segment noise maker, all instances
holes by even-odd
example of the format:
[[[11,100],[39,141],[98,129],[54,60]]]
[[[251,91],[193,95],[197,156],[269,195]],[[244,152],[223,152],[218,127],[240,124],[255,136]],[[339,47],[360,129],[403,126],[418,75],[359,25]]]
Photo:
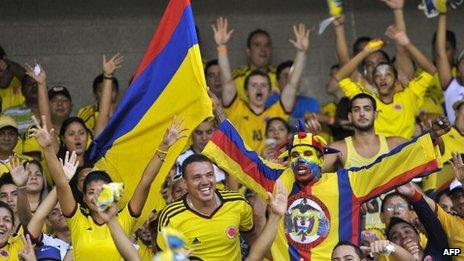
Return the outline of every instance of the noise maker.
[[[329,8],[330,15],[333,17],[336,17],[341,15],[343,10],[342,5],[342,0],[327,0],[327,1]]]
[[[435,0],[434,3],[435,1],[435,6],[436,10],[440,13],[446,13],[447,9],[447,2],[449,1],[445,0]]]
[[[384,45],[384,44],[383,40],[377,39],[376,40],[372,40],[367,43],[367,45],[368,49],[373,50],[371,49],[375,49]]]

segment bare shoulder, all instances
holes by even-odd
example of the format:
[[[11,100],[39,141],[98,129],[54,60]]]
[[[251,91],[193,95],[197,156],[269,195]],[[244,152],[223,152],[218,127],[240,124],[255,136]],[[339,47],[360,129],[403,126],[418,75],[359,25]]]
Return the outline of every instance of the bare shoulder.
[[[400,145],[408,141],[408,140],[402,137],[396,136],[390,136],[392,137],[387,137],[386,139],[389,150],[391,150]]]

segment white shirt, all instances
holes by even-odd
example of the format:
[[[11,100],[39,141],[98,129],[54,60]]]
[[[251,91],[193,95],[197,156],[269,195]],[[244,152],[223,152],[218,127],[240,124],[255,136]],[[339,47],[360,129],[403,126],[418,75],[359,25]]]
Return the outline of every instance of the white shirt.
[[[455,124],[455,112],[452,106],[457,101],[464,99],[464,86],[459,84],[459,83],[455,77],[450,83],[444,92],[445,103],[446,111],[447,116],[451,124]]]
[[[184,160],[195,153],[192,148],[189,149],[180,154],[176,161],[177,168],[176,169],[176,175],[181,175],[181,167]],[[221,181],[225,180],[225,172],[223,171],[213,163],[214,170],[216,181]]]
[[[62,240],[48,235],[43,233],[43,237],[42,241],[44,245],[51,246],[56,248],[60,250],[61,259],[63,260],[67,252],[70,248],[70,244]]]

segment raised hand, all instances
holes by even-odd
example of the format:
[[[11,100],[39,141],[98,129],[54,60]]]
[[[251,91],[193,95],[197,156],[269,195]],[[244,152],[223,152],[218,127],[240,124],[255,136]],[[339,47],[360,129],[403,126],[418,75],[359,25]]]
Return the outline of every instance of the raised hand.
[[[439,137],[445,134],[450,131],[451,128],[451,124],[446,116],[440,116],[432,121],[431,134],[432,138],[434,139]]]
[[[464,184],[464,166],[462,158],[460,154],[456,152],[453,152],[452,155],[453,158],[451,162],[455,175],[456,179],[460,182]]]
[[[390,25],[387,29],[385,33],[386,36],[393,40],[395,40],[396,43],[402,46],[404,46],[410,44],[410,40],[405,32],[401,30],[394,25]]]
[[[332,22],[335,27],[341,26],[344,25],[345,17],[344,15],[341,15],[337,17],[332,21],[334,22]]]
[[[366,44],[366,45],[363,50],[364,52],[373,53],[381,49],[384,45],[384,44],[383,40],[379,39],[374,39],[370,41]]]
[[[124,60],[124,57],[120,55],[120,53],[115,54],[110,60],[107,61],[105,55],[103,55],[103,71],[104,75],[108,77],[112,77],[112,75],[116,69],[120,68]]]
[[[34,250],[34,248],[31,242],[29,234],[26,234],[26,236],[22,235],[21,238],[23,242],[23,249],[19,252],[18,256],[19,260],[26,261],[36,261],[37,259]]]
[[[11,160],[9,164],[10,166],[10,171],[13,181],[17,187],[23,187],[27,185],[27,183],[29,175],[27,171],[29,163],[26,164],[26,167],[21,163],[19,158],[15,155]]]
[[[76,172],[76,170],[79,164],[79,161],[77,161],[77,155],[75,151],[72,152],[70,156],[69,153],[69,151],[66,151],[65,157],[63,163],[63,159],[59,159],[63,169],[65,176],[65,178],[69,181],[70,181]]]
[[[294,46],[297,50],[306,52],[308,49],[310,44],[309,39],[309,35],[310,31],[306,29],[305,25],[301,22],[298,26],[294,25],[293,28],[296,40],[291,39],[289,40]]]
[[[403,195],[407,198],[412,198],[414,195],[416,191],[416,189],[413,184],[409,183],[408,183],[401,186],[400,186],[395,190],[399,191],[397,192]]]
[[[30,136],[36,138],[39,144],[42,148],[45,148],[51,146],[52,142],[52,138],[54,138],[54,129],[51,129],[50,133],[48,131],[46,122],[46,118],[43,114],[42,117],[42,126],[40,123],[35,117],[36,116],[32,116],[32,118],[35,124],[36,128],[31,128],[30,132]]]
[[[228,30],[228,22],[227,18],[219,17],[217,20],[216,25],[213,24],[212,27],[214,34],[214,38],[216,42],[217,46],[225,46],[229,40],[234,30]]]
[[[407,239],[402,245],[402,247],[410,253],[412,254],[415,259],[415,260],[419,260],[419,245],[415,242],[409,239]]]
[[[186,128],[182,128],[182,124],[185,118],[181,118],[179,121],[175,115],[174,117],[171,124],[171,125],[166,131],[164,135],[162,143],[163,149],[168,149],[180,139],[182,138],[186,138],[187,136],[183,133],[188,129]]]
[[[287,205],[288,193],[282,182],[279,179],[275,184],[273,194],[272,194],[268,192],[267,193],[269,197],[269,203],[272,212],[280,216],[284,216],[287,210]]]
[[[44,84],[46,81],[46,73],[42,66],[36,63],[39,67],[40,69],[40,73],[37,75],[35,74],[34,69],[33,67],[26,63],[25,66],[26,74],[35,80],[39,84]]]
[[[309,132],[313,134],[318,134],[322,129],[321,125],[318,120],[317,115],[314,113],[310,113],[305,115],[305,124]]]
[[[383,2],[388,5],[391,9],[402,9],[404,5],[404,0],[380,0]]]

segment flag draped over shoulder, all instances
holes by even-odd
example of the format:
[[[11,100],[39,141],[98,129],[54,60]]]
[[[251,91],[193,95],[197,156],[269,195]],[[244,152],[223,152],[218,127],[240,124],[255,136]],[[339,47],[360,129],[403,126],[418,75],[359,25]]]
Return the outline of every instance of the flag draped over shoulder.
[[[127,202],[132,195],[140,179],[144,169],[153,156],[171,122],[174,115],[185,118],[183,126],[189,129],[187,135],[199,124],[207,118],[212,116],[212,104],[207,92],[200,53],[194,23],[193,16],[189,0],[171,0],[161,20],[142,61],[135,74],[134,79],[106,128],[94,141],[90,156],[92,162],[96,162],[95,167],[108,172],[114,181],[120,181],[124,182],[126,190],[123,202]],[[166,176],[181,151],[185,146],[187,139],[181,139],[170,149],[163,165],[152,185],[149,197],[144,210],[144,214],[154,209],[161,209],[165,204],[159,193]]]

